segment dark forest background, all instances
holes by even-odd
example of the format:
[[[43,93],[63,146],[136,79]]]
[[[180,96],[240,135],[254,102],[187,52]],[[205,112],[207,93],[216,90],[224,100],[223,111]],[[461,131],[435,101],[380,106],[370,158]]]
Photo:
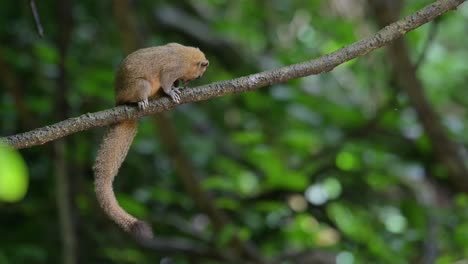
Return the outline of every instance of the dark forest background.
[[[29,188],[24,199],[14,202],[0,201],[0,263],[250,263],[461,263],[468,263],[468,174],[467,163],[468,129],[468,6],[465,2],[459,9],[417,29],[392,45],[344,64],[328,73],[278,84],[255,91],[179,106],[172,111],[141,119],[139,132],[114,184],[120,204],[131,213],[151,223],[161,245],[151,248],[142,247],[106,218],[96,202],[93,187],[92,163],[105,128],[84,131],[53,142],[19,151],[28,169]],[[190,86],[229,79],[318,57],[370,35],[382,27],[429,4],[430,0],[230,1],[221,0],[139,1],[118,0],[104,1],[41,0],[36,2],[44,37],[39,37],[29,1],[0,1],[0,136],[7,136],[51,124],[67,118],[110,108],[114,105],[113,78],[120,61],[134,49],[174,42],[200,47],[211,63],[204,77]],[[2,168],[21,170],[3,159]]]

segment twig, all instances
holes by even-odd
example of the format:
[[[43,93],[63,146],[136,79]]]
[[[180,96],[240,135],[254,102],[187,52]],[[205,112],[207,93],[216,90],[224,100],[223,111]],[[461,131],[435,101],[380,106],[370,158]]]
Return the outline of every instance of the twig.
[[[416,62],[414,67],[418,70],[420,66],[425,59],[426,57],[427,52],[431,44],[435,38],[440,20],[439,19],[435,19],[431,24],[428,34],[428,35],[423,48]]]
[[[38,33],[38,34],[41,38],[44,37],[44,34],[42,26],[37,8],[34,0],[30,0],[29,2],[32,14],[33,14],[34,19]]]
[[[366,54],[395,40],[410,31],[434,19],[442,14],[454,9],[467,0],[439,0],[427,6],[413,14],[382,29],[374,35],[336,51],[313,60],[234,79],[188,89],[181,93],[181,103],[195,102],[209,99],[229,94],[233,94],[250,91],[273,84],[283,82],[302,77],[330,71],[335,67],[345,62]],[[170,110],[178,105],[165,97],[151,102],[147,110],[139,111],[136,107],[120,106],[110,109],[93,113],[89,113],[34,130],[0,139],[5,141],[11,146],[18,149],[42,144],[77,132],[100,126],[105,126],[128,119],[135,119],[147,115]]]

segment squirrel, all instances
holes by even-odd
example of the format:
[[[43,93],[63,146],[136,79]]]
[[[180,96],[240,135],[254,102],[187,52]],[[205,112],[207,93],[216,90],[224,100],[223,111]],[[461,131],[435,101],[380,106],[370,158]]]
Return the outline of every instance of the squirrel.
[[[202,76],[210,63],[200,49],[186,46],[176,43],[170,43],[165,45],[140,49],[128,55],[121,63],[115,77],[115,87],[116,105],[136,103],[139,109],[145,109],[149,104],[147,99],[161,97],[160,89],[176,103],[180,103],[180,90],[175,87],[179,82],[186,83]],[[149,224],[134,217],[121,208],[115,196],[113,188],[113,181],[128,152],[137,131],[137,120],[128,120],[110,126],[105,134],[97,152],[95,163],[93,168],[95,177],[95,190],[99,204],[108,217],[121,227],[125,231],[138,239],[153,239],[153,233]]]

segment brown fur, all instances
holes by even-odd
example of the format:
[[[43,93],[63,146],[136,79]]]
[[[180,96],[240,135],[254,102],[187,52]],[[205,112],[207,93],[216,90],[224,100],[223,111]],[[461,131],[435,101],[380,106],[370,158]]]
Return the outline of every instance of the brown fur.
[[[138,102],[155,95],[161,87],[167,95],[169,94],[175,82],[178,81],[187,82],[201,77],[205,71],[208,65],[208,61],[203,53],[198,48],[188,47],[175,43],[171,43],[166,45],[141,49],[134,52],[124,59],[117,73],[115,86],[116,90],[116,99],[117,103]]]
[[[177,81],[187,82],[202,76],[209,62],[198,48],[188,47],[175,43],[171,43],[163,46],[153,47],[137,50],[126,57],[122,63],[117,73],[115,87],[116,88],[116,104],[137,103],[140,108],[145,108],[148,104],[148,97],[155,97],[160,88],[175,101],[179,102],[178,92],[173,89],[173,85]],[[139,239],[149,239],[153,237],[151,227],[146,223],[137,219],[122,209],[116,200],[112,185],[115,177],[128,152],[137,131],[137,120],[129,120],[111,126],[106,133],[98,150],[94,167],[95,181],[95,186],[98,202],[108,216],[124,230]]]

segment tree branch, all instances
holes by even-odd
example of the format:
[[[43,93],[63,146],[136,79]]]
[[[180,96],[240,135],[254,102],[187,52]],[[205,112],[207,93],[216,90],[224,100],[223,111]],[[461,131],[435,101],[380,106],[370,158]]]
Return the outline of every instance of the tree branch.
[[[414,65],[415,69],[419,69],[421,65],[424,61],[426,58],[427,53],[437,34],[438,29],[440,22],[440,20],[436,19],[431,23],[427,38],[419,56]]]
[[[41,23],[39,14],[37,10],[36,4],[34,0],[30,0],[29,2],[31,10],[36,26],[38,33],[38,34],[41,38],[44,37],[44,31]]]
[[[62,253],[62,263],[67,264],[76,264],[80,258],[78,243],[79,239],[78,227],[74,217],[78,215],[74,189],[73,181],[69,165],[66,158],[66,153],[68,146],[67,140],[55,141],[53,145],[53,160],[54,168],[53,172],[56,182],[56,202],[58,214],[59,230]],[[60,119],[66,118],[70,110],[70,105],[67,100],[67,96],[70,87],[68,77],[68,69],[66,62],[69,57],[69,53],[71,34],[73,30],[74,18],[72,12],[72,0],[62,0],[56,6],[55,11],[60,22],[58,26],[58,34],[55,42],[59,51],[58,72],[58,77],[56,81],[54,104],[55,104],[55,116]]]
[[[345,62],[368,53],[385,45],[420,26],[455,8],[467,0],[439,0],[427,6],[413,14],[384,28],[371,37],[366,38],[346,47],[316,59],[238,78],[184,90],[181,94],[181,103],[195,102],[225,95],[250,91],[276,83],[284,82],[298,78],[330,71],[337,66]],[[42,144],[77,132],[100,126],[105,126],[128,119],[135,119],[147,115],[162,112],[173,108],[178,105],[165,97],[152,101],[146,110],[140,112],[136,107],[120,106],[110,109],[93,113],[89,113],[73,118],[67,119],[57,123],[30,131],[0,139],[15,148],[20,149]]]
[[[394,73],[395,79],[401,88],[407,95],[412,106],[416,112],[421,123],[434,149],[434,153],[442,164],[444,164],[448,171],[448,179],[452,182],[453,186],[462,191],[468,191],[468,168],[465,164],[460,146],[455,142],[450,139],[445,130],[438,115],[431,105],[425,93],[424,85],[417,76],[416,69],[410,58],[410,52],[407,44],[404,39],[399,39],[387,47],[388,57]],[[398,17],[398,12],[394,13],[388,11],[395,1],[391,0],[381,1],[373,0],[369,0],[371,6],[376,14],[377,23],[382,25],[394,20]]]

